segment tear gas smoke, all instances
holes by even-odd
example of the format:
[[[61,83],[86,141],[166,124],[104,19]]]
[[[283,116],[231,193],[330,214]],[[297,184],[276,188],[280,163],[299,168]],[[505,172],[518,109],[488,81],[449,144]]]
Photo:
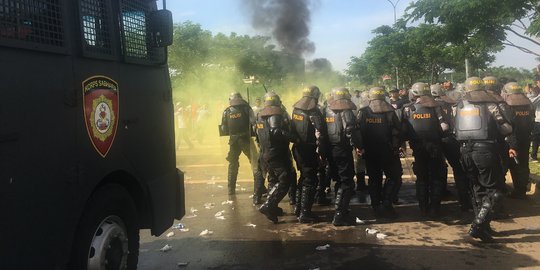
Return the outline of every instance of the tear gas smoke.
[[[306,54],[314,53],[315,49],[315,44],[309,40],[311,15],[310,5],[316,1],[312,0],[243,0],[244,4],[251,16],[252,25],[255,29],[271,34],[281,47],[283,51],[300,57]]]

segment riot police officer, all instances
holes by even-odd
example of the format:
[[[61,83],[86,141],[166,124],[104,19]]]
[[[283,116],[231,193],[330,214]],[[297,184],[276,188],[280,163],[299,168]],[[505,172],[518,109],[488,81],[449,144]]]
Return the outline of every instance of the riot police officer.
[[[528,153],[531,140],[531,134],[534,123],[534,113],[532,105],[530,101],[525,95],[521,87],[515,82],[511,82],[504,85],[505,100],[509,107],[510,111],[510,119],[507,119],[512,123],[513,131],[513,135],[514,139],[509,140],[510,143],[515,143],[515,145],[511,145],[509,146],[517,151],[517,157],[509,161],[509,167],[512,177],[514,189],[510,195],[511,198],[524,199],[526,195],[526,191],[530,173],[528,161]]]
[[[281,101],[279,96],[272,91],[264,95],[264,107],[258,114],[256,125],[256,132],[261,151],[261,163],[263,161],[269,176],[269,186],[271,186],[267,200],[258,210],[273,222],[277,223],[281,211],[278,207],[279,202],[287,195],[292,178],[292,161],[290,157],[289,143],[292,139],[290,131],[290,124],[286,113],[283,111]]]
[[[235,191],[239,166],[239,155],[243,152],[251,163],[254,177],[254,201],[257,197],[257,194],[261,193],[261,190],[264,186],[264,180],[258,162],[258,154],[252,139],[252,126],[255,122],[255,117],[253,111],[249,105],[242,97],[240,93],[235,92],[230,95],[229,100],[230,106],[224,110],[220,127],[220,131],[221,135],[230,135],[229,143],[230,149],[226,158],[229,163],[228,170],[228,195],[234,195]]]
[[[460,163],[460,147],[459,143],[455,138],[454,134],[450,134],[442,139],[442,147],[445,158],[452,168],[455,183],[458,194],[458,200],[462,211],[467,211],[472,208],[470,196],[468,179]],[[445,121],[450,125],[450,130],[453,130],[454,123],[453,118],[453,112],[456,102],[452,98],[448,97],[440,84],[435,84],[430,86],[431,94],[434,98],[440,104]],[[448,171],[446,165],[443,173],[444,181],[444,187],[447,188]]]
[[[470,77],[464,83],[465,93],[457,106],[455,121],[455,130],[456,138],[461,144],[461,162],[472,185],[471,192],[473,196],[472,202],[475,216],[469,232],[472,237],[487,241],[491,241],[490,228],[491,215],[502,195],[497,187],[502,172],[499,167],[501,163],[497,147],[497,139],[499,135],[506,136],[511,135],[513,128],[501,112],[496,99],[485,91],[483,80],[477,77]],[[517,154],[514,149],[509,149],[509,155],[513,156]]]
[[[495,99],[502,113],[506,119],[511,120],[510,109],[501,95],[501,87],[499,81],[496,77],[492,76],[487,76],[482,79],[484,83],[484,88],[488,94],[492,95]],[[507,188],[505,182],[506,181],[505,176],[508,171],[509,167],[510,160],[508,156],[508,152],[509,148],[508,143],[505,139],[505,136],[499,135],[497,141],[497,147],[501,160],[501,167],[502,173],[498,183],[499,183],[499,188],[503,193],[507,193]]]
[[[353,177],[354,173],[352,152],[353,148],[358,148],[361,144],[361,137],[356,125],[356,118],[353,111],[357,108],[350,100],[351,97],[347,88],[336,88],[332,90],[333,100],[329,102],[329,106],[325,109],[325,119],[327,127],[331,155],[337,175],[335,207],[336,211],[332,223],[336,226],[346,226],[355,225],[355,219],[349,213],[349,203],[353,192],[354,186]]]
[[[395,217],[395,212],[393,206],[393,200],[397,195],[400,181],[401,183],[402,169],[399,154],[399,150],[401,143],[401,125],[392,105],[385,100],[386,94],[384,90],[380,87],[375,87],[369,90],[369,105],[359,110],[357,115],[358,123],[362,137],[362,143],[361,147],[366,163],[367,171],[369,178],[368,184],[371,204],[377,216]],[[387,179],[383,188],[383,172]]]
[[[403,109],[403,131],[405,136],[408,140],[414,156],[413,170],[416,176],[416,193],[419,203],[419,207],[422,215],[428,215],[433,218],[439,216],[444,182],[445,163],[442,148],[442,138],[446,135],[449,130],[449,126],[444,117],[440,104],[431,97],[430,88],[428,84],[419,82],[414,84],[410,90],[415,100],[414,102],[406,105]]]
[[[319,156],[317,147],[321,153],[326,154],[328,147],[326,129],[322,114],[318,106],[318,99],[320,95],[320,91],[318,87],[313,85],[305,88],[303,91],[303,97],[293,105],[291,128],[293,135],[297,140],[293,146],[293,155],[296,161],[300,174],[299,188],[296,193],[301,195],[297,199],[297,211],[298,219],[300,223],[309,223],[315,221],[316,217],[311,211],[314,200],[316,189],[318,184],[317,173],[319,169]]]

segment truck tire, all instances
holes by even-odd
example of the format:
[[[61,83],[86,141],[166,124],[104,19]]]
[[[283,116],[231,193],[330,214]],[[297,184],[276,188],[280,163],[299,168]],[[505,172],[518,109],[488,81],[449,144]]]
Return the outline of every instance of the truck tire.
[[[139,230],[137,210],[132,198],[126,190],[121,186],[117,184],[108,184],[96,190],[87,203],[78,226],[74,241],[70,263],[70,269],[91,270],[137,269],[139,245]]]

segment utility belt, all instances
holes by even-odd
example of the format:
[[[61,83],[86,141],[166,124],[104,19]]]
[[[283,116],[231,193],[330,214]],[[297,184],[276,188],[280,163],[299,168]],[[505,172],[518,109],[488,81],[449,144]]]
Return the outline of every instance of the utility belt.
[[[492,148],[497,147],[498,142],[495,140],[488,140],[476,141],[470,140],[468,141],[463,141],[461,142],[461,146],[462,148],[466,148],[467,150],[472,151],[473,148]]]

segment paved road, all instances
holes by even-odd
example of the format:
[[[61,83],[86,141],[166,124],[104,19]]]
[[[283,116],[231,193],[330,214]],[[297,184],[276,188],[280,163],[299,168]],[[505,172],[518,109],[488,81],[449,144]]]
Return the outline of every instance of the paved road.
[[[494,244],[481,244],[467,237],[466,232],[472,218],[472,213],[462,213],[452,199],[444,202],[445,217],[437,221],[424,220],[420,218],[414,196],[414,178],[410,177],[409,160],[403,160],[406,178],[400,197],[404,203],[396,208],[401,216],[396,220],[376,220],[365,201],[365,195],[359,194],[353,199],[352,212],[365,223],[357,226],[336,228],[330,224],[333,213],[332,207],[315,206],[314,210],[319,214],[320,222],[311,225],[297,224],[287,198],[280,205],[287,213],[280,224],[274,225],[264,218],[251,204],[252,183],[247,160],[242,158],[237,197],[229,198],[226,194],[226,166],[224,157],[228,146],[224,139],[197,146],[192,150],[181,148],[178,152],[178,166],[186,172],[186,217],[181,221],[189,231],[184,232],[172,228],[159,237],[151,236],[148,230],[141,231],[139,269],[364,269],[514,269],[518,268],[540,269],[540,202],[539,196],[531,196],[525,201],[507,200],[504,211],[510,214],[509,218],[494,222],[493,226],[501,235]],[[367,228],[377,230],[387,235],[383,240],[366,233]],[[167,252],[158,251],[167,244],[173,249]],[[211,230],[213,234],[205,236],[198,235],[204,230]],[[223,218],[216,218],[216,214],[222,211]],[[173,232],[175,236],[167,237],[168,232]],[[188,266],[177,266],[185,262]]]

